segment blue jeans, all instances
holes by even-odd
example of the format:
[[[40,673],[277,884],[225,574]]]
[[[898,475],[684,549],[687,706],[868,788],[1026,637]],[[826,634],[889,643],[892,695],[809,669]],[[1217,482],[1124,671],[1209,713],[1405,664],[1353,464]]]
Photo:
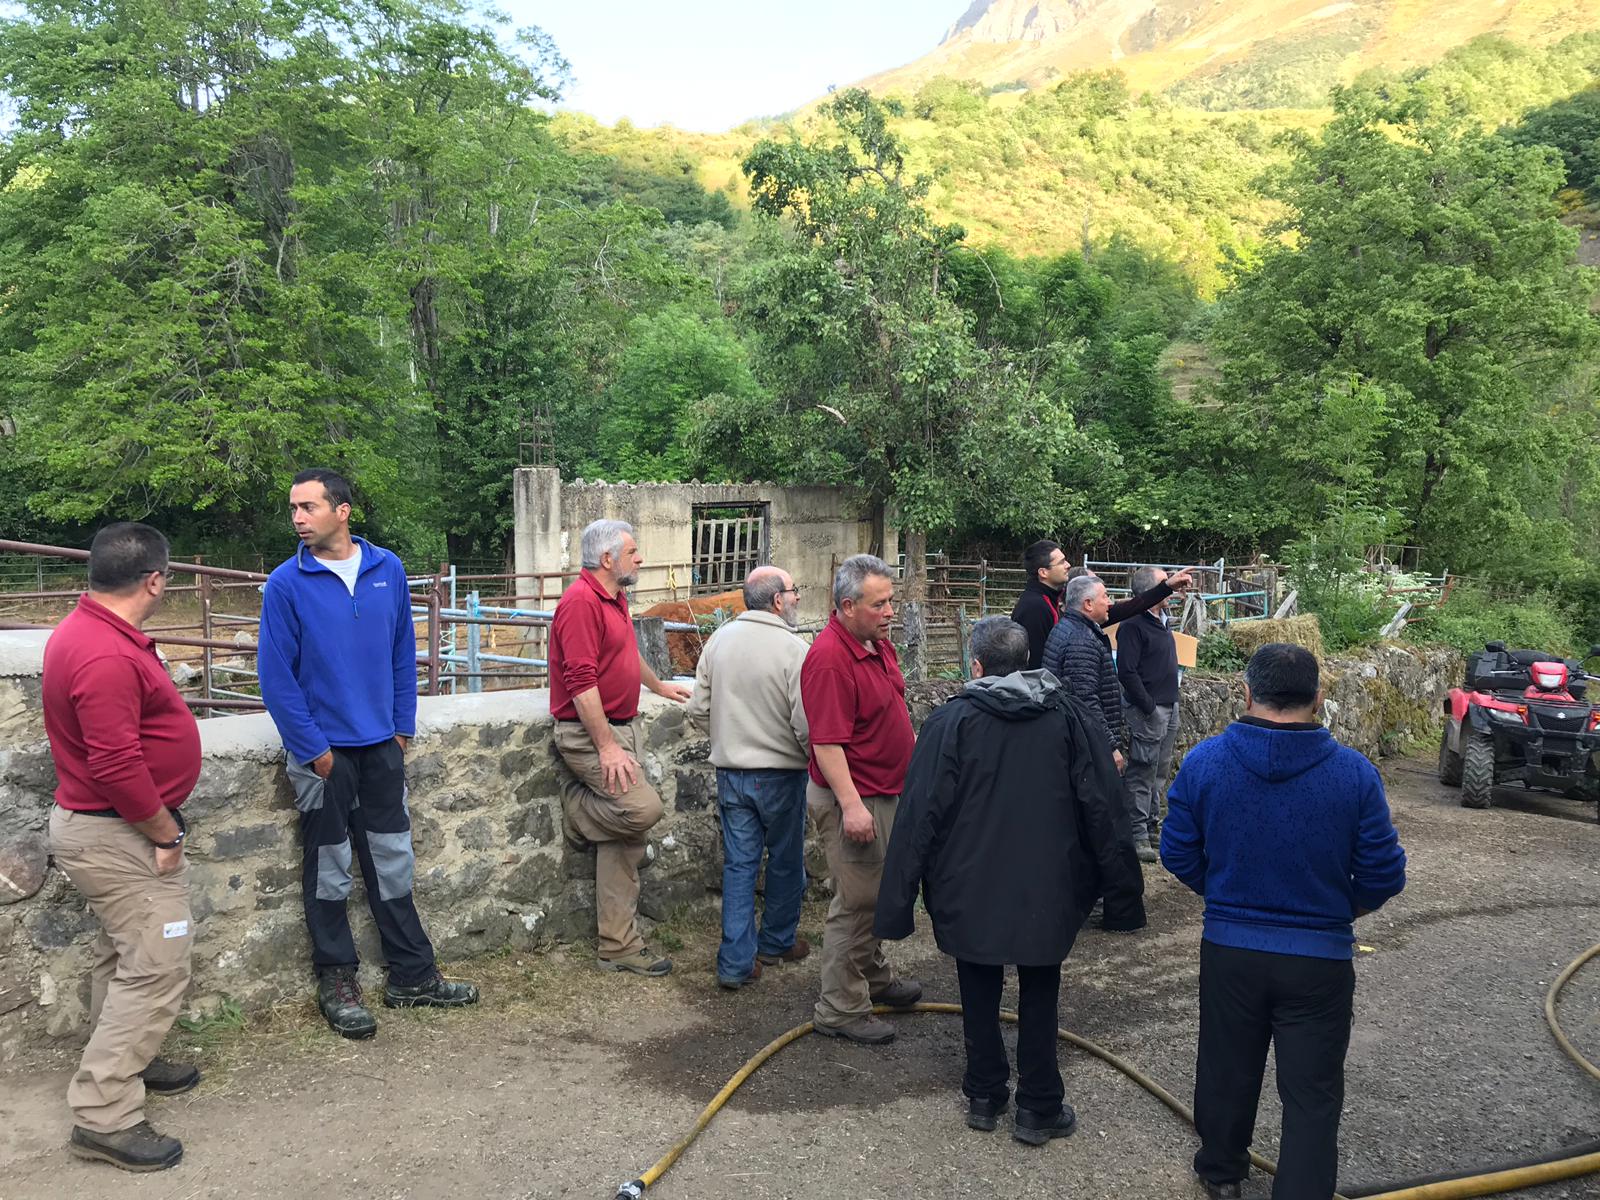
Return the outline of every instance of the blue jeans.
[[[715,967],[720,980],[744,980],[752,971],[757,953],[776,957],[793,947],[807,879],[804,862],[806,770],[730,770],[717,768],[717,785],[724,857],[721,942]],[[764,849],[767,853],[765,904],[758,939],[754,913],[755,887]]]

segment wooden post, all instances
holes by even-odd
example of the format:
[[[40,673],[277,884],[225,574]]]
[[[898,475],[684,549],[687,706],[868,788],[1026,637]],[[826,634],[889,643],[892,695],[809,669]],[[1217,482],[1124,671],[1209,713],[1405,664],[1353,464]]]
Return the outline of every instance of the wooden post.
[[[962,605],[959,609],[957,627],[960,662],[963,680],[971,681],[972,676],[972,662],[970,641],[971,627],[966,607]]]
[[[988,615],[987,604],[987,587],[988,565],[987,558],[980,559],[979,566],[978,592],[977,603],[980,618]]]
[[[443,568],[434,575],[427,597],[427,643],[428,695],[441,695],[441,658],[440,654],[442,593],[443,589]]]
[[[926,631],[924,610],[927,598],[928,584],[926,565],[926,532],[907,529],[906,538],[903,623],[905,646],[903,661],[904,675],[907,680],[917,682],[926,681],[927,675]]]
[[[214,651],[210,643],[213,638],[212,613],[213,600],[211,575],[200,573],[198,578],[201,619],[201,638],[206,643],[202,651],[202,667],[201,694],[203,699],[213,698],[212,681]],[[207,709],[203,711],[208,718],[212,711]],[[200,556],[196,555],[196,562],[200,562]]]

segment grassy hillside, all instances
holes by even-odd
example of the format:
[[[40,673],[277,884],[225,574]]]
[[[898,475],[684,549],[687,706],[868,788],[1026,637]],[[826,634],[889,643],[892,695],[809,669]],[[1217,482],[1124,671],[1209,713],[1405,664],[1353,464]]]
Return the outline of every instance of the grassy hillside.
[[[1264,176],[1284,157],[1283,136],[1320,127],[1329,111],[1323,106],[1217,111],[1204,107],[1230,88],[1248,93],[1268,75],[1195,77],[1166,96],[1137,94],[1118,71],[1073,74],[1046,87],[1017,94],[940,76],[911,91],[892,92],[906,108],[898,130],[911,148],[911,168],[935,179],[931,202],[939,219],[963,224],[973,244],[998,246],[1019,254],[1048,254],[1102,244],[1119,234],[1182,266],[1204,294],[1215,293],[1229,256],[1249,258],[1278,213],[1264,186]],[[1484,37],[1454,50],[1422,74],[1442,102],[1491,126],[1516,120],[1527,111],[1583,91],[1600,75],[1600,34],[1590,32],[1543,48]],[[564,116],[557,120],[558,135],[579,151],[608,156],[645,178],[692,181],[736,210],[747,206],[739,163],[757,139],[805,131],[815,118],[805,113],[786,126],[745,126],[728,134],[706,135],[665,128],[605,127],[584,117]],[[1393,6],[1412,15],[1439,8],[1428,0]],[[1290,69],[1263,57],[1251,69],[1270,73]],[[1508,2],[1504,9],[1528,14],[1536,6]],[[628,193],[652,204],[647,190]]]
[[[865,79],[861,84],[875,92],[917,89],[939,75],[970,79],[989,87],[1013,84],[1042,88],[1074,71],[1115,66],[1126,74],[1135,92],[1173,89],[1189,102],[1215,108],[1300,106],[1317,103],[1328,87],[1371,67],[1403,69],[1430,64],[1478,36],[1494,35],[1527,45],[1546,45],[1574,32],[1600,28],[1600,0],[1336,0],[1168,0],[1154,7],[1146,0],[1100,0],[1071,28],[1040,41],[995,43],[959,33],[921,59]]]

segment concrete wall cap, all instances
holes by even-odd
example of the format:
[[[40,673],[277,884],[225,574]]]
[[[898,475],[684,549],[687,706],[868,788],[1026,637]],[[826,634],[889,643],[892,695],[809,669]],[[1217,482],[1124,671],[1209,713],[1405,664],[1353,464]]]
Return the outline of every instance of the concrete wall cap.
[[[39,676],[42,672],[43,650],[52,630],[15,630],[11,631],[0,631],[0,677]]]

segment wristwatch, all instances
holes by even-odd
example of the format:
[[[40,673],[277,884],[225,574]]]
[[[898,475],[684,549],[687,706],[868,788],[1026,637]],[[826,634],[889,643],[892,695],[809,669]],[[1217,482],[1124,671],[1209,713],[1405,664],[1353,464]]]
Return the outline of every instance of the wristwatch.
[[[180,811],[176,809],[170,809],[170,813],[179,826],[179,832],[174,839],[167,843],[157,842],[152,843],[156,848],[164,850],[171,850],[179,848],[186,838],[187,828],[186,822]]]

